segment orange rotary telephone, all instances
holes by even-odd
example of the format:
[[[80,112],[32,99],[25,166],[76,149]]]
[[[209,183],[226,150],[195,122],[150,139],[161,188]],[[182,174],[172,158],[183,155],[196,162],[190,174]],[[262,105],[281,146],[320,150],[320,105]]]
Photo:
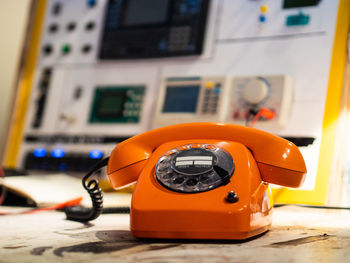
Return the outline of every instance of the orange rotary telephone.
[[[271,214],[272,204],[268,183],[291,187],[297,187],[301,185],[306,174],[306,167],[302,156],[297,147],[289,141],[262,131],[241,126],[217,123],[190,123],[159,128],[133,137],[117,145],[112,152],[108,162],[107,173],[113,187],[119,188],[137,181],[132,200],[130,218],[131,231],[135,237],[148,238],[203,239],[245,239],[267,231],[271,224]]]

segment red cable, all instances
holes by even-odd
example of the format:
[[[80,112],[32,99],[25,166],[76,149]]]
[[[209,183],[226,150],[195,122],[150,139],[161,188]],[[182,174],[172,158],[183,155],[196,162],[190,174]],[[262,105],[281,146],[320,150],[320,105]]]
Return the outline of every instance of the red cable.
[[[40,208],[35,209],[24,212],[22,213],[26,214],[30,214],[43,211],[54,210],[62,209],[68,206],[75,206],[80,204],[83,198],[81,197],[80,197],[62,203],[51,206]]]
[[[260,110],[255,116],[249,126],[249,127],[253,128],[251,127],[254,127],[255,124],[259,119],[261,115],[261,114]]]
[[[62,209],[68,206],[73,206],[80,205],[83,198],[81,197],[80,197],[62,203],[51,206],[40,208],[31,209],[21,212],[0,212],[0,216],[3,215],[29,214],[45,211]]]
[[[275,113],[274,111],[264,107],[263,106],[255,116],[250,125],[249,126],[249,127],[253,127],[259,119],[261,116],[268,120],[270,120],[274,118],[275,117]]]

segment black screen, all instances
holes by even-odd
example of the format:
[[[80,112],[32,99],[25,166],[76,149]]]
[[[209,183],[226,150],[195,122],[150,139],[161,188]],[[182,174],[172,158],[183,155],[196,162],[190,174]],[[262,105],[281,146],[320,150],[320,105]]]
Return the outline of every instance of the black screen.
[[[126,7],[122,26],[130,26],[141,25],[154,24],[163,23],[167,20],[168,6],[169,0],[130,0],[126,3]]]
[[[317,6],[321,0],[284,0],[283,4],[283,8],[285,9],[290,8],[296,8],[312,6]]]
[[[167,113],[195,113],[197,107],[197,103],[199,94],[200,86],[183,86],[179,87],[171,86],[172,87],[167,87],[165,99],[162,112]]]

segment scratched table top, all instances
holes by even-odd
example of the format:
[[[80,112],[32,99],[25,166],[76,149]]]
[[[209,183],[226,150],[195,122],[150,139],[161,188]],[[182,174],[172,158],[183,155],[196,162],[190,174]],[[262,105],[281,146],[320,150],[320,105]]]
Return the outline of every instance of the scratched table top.
[[[129,230],[129,214],[107,214],[88,224],[66,221],[63,213],[53,211],[24,215],[0,216],[0,262],[122,262],[151,262],[155,263],[178,262],[189,262],[193,263],[202,262],[350,262],[350,211],[318,209],[293,206],[286,206],[274,209],[273,224],[271,230],[261,236],[244,242],[232,241],[163,240],[142,240],[133,238]]]

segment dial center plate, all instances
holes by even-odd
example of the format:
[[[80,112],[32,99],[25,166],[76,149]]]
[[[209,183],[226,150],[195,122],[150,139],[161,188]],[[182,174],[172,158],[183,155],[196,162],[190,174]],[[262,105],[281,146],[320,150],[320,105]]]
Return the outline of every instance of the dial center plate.
[[[195,175],[202,174],[208,172],[212,170],[213,166],[216,162],[216,156],[211,152],[204,149],[198,148],[191,148],[193,149],[184,150],[179,153],[174,159],[172,163],[173,169],[180,174],[187,175]]]

